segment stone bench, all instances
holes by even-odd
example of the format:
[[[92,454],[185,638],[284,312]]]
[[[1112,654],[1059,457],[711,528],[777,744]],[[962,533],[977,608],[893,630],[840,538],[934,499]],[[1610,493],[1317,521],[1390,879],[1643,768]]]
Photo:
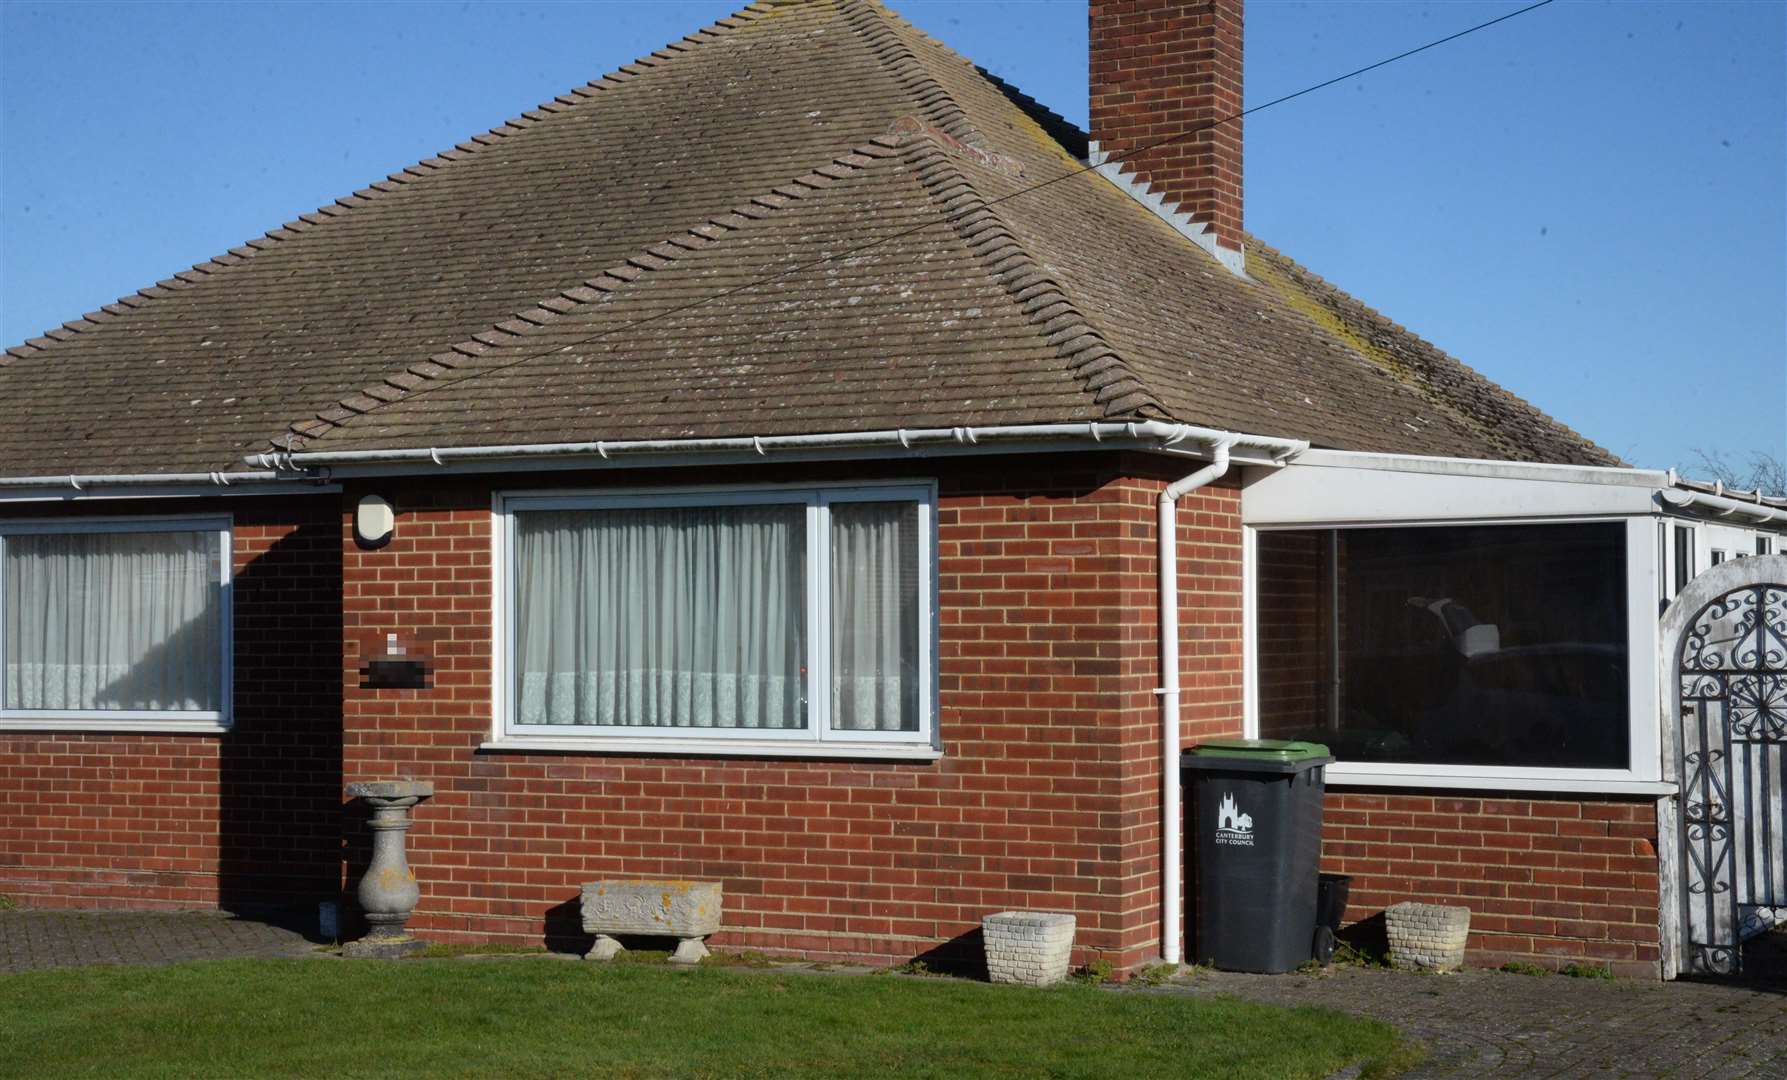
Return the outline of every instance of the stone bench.
[[[616,937],[624,935],[675,937],[680,940],[670,962],[693,965],[709,954],[702,940],[720,929],[723,897],[720,883],[665,879],[621,879],[590,882],[581,887],[582,929],[597,936],[585,959],[610,960],[624,948]]]

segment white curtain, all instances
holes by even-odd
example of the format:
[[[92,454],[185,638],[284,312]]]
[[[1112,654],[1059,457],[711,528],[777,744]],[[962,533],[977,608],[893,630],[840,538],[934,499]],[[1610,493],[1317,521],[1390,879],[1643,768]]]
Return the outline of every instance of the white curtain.
[[[515,525],[517,720],[523,724],[722,728],[805,728],[805,507],[798,505],[525,512]]]
[[[832,727],[837,730],[878,731],[917,731],[918,723],[917,505],[911,502],[841,503],[831,505],[831,607]]]
[[[215,532],[68,533],[64,534],[15,534],[0,538],[4,604],[0,617],[0,641],[4,646],[4,680],[0,698],[5,708],[59,710],[216,710],[220,708],[222,612],[218,540]]]

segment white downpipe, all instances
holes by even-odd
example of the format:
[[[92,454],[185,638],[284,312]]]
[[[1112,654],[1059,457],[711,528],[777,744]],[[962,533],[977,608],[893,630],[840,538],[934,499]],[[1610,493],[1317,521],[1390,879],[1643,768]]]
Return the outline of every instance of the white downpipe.
[[[1230,440],[1215,441],[1210,464],[1169,485],[1158,498],[1159,623],[1161,686],[1155,693],[1160,697],[1162,786],[1162,880],[1161,953],[1163,961],[1176,964],[1181,961],[1182,862],[1180,749],[1181,733],[1178,596],[1176,558],[1177,531],[1176,508],[1179,498],[1226,475],[1230,464]]]

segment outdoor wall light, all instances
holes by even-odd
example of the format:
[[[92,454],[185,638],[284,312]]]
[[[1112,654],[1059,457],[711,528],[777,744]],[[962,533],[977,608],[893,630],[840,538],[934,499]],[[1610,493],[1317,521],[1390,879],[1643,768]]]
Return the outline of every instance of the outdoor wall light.
[[[356,507],[354,518],[354,528],[356,539],[360,546],[367,549],[378,549],[388,544],[394,534],[395,520],[394,507],[388,499],[378,495],[368,495],[361,498]]]

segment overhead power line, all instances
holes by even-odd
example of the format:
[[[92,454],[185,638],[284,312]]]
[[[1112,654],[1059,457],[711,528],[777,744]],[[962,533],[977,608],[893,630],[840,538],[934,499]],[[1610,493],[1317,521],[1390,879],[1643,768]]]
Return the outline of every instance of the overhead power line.
[[[694,309],[807,270],[862,253],[946,223],[947,217],[940,214],[935,220],[805,262],[795,264],[753,280],[618,326],[451,379],[434,380],[394,399],[361,410],[361,416],[439,390],[511,369],[541,357],[562,353],[650,323]],[[1107,156],[1100,166],[1087,165],[985,202],[987,208],[1005,203],[1126,160],[1175,143],[1382,68],[1551,5],[1555,0],[1541,0],[1437,39],[1273,99],[1202,124],[1175,135]]]

